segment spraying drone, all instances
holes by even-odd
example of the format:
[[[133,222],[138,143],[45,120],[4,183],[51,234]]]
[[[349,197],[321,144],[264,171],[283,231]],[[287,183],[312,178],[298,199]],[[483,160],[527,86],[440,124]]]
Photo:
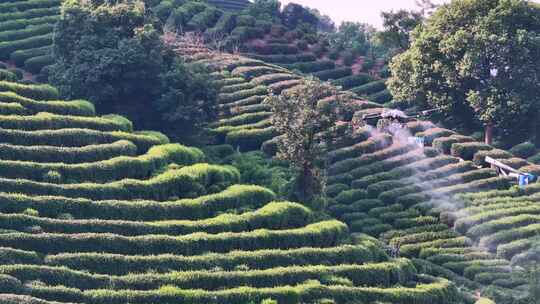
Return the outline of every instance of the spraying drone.
[[[418,112],[410,113],[406,113],[402,111],[395,109],[385,109],[380,112],[376,113],[364,114],[358,122],[360,128],[367,125],[376,125],[379,130],[385,132],[389,133],[393,133],[393,129],[399,128],[403,129],[408,122],[417,121],[420,117],[425,117],[440,110],[438,107],[434,109],[426,110]]]

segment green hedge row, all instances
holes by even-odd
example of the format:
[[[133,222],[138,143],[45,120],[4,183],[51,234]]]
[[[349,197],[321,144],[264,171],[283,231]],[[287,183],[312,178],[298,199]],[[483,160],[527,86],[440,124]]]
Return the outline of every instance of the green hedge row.
[[[249,82],[247,82],[243,81],[243,82],[230,85],[221,86],[220,93],[224,94],[225,93],[234,93],[238,91],[245,90],[253,89],[255,86],[255,85]]]
[[[425,131],[431,128],[435,128],[436,127],[433,123],[429,121],[425,121],[417,120],[418,121],[414,121],[406,123],[406,128],[413,134],[415,134],[419,132]]]
[[[463,173],[458,173],[448,176],[444,175],[438,179],[425,179],[422,175],[420,178],[427,181],[425,182],[407,186],[386,191],[380,194],[378,198],[386,202],[394,202],[401,199],[408,202],[404,205],[410,205],[407,195],[415,193],[424,192],[426,189],[430,191],[423,193],[429,196],[431,191],[435,195],[439,195],[443,189],[447,189],[453,185],[459,185],[456,187],[462,187],[461,184],[466,184],[465,188],[472,186],[468,183],[472,183],[481,185],[484,179],[488,180],[487,184],[490,184],[490,179],[496,175],[494,171],[489,169],[484,170],[476,170]],[[420,204],[420,201],[415,202]]]
[[[247,56],[255,59],[263,61],[269,63],[280,64],[294,64],[302,62],[312,62],[318,60],[314,54],[310,53],[288,54],[290,55],[284,54],[276,54],[266,55],[251,53],[252,54],[247,54]]]
[[[33,297],[22,295],[10,294],[6,294],[0,293],[0,302],[7,304],[59,304],[59,302],[55,302],[49,301],[44,300]],[[18,287],[19,289],[20,283],[21,282],[17,282],[16,287],[8,288],[3,289],[6,290],[10,290],[11,292],[15,292]]]
[[[216,233],[249,231],[257,229],[288,229],[301,227],[306,225],[311,221],[312,217],[311,211],[299,204],[286,202],[272,202],[257,210],[240,214],[222,214],[216,217],[192,221],[188,220],[182,220],[149,222],[90,219],[91,220],[70,220],[43,218],[20,214],[0,214],[0,225],[3,229],[25,231],[28,227],[39,226],[43,232],[72,234],[79,233],[109,233],[127,236],[137,236],[155,234],[176,236],[199,232]]]
[[[0,103],[0,115],[23,115],[28,113],[30,111],[18,103]],[[1,78],[1,74],[2,74],[0,69],[0,80]]]
[[[19,179],[0,179],[0,184],[3,190],[7,192],[24,193],[38,195],[50,195],[72,197],[81,197],[98,200],[115,199],[145,199],[166,200],[172,197],[195,197],[203,194],[221,191],[222,187],[238,182],[240,178],[238,171],[234,168],[207,164],[198,164],[177,169],[172,169],[146,180],[140,180],[126,179],[105,184],[86,183],[78,184],[59,184],[43,183]]]
[[[490,150],[486,150],[477,152],[474,154],[473,161],[477,166],[482,166],[484,167],[490,165],[484,159],[488,156],[498,160],[503,159],[508,159],[513,157],[514,156],[510,153],[506,151],[498,149],[494,149]]]
[[[423,174],[422,174],[421,178],[426,181],[438,179],[447,177],[452,175],[457,174],[465,173],[474,169],[476,169],[473,163],[468,161],[463,161],[465,162],[452,163],[448,165],[438,168],[434,170],[431,170]]]
[[[26,61],[32,58],[41,56],[48,55],[52,52],[52,47],[50,46],[44,46],[46,47],[35,48],[33,49],[21,50],[13,52],[10,56],[10,60],[14,62],[17,66],[21,66],[24,65],[25,61]]]
[[[510,260],[515,256],[521,253],[525,252],[533,247],[537,243],[531,239],[521,239],[519,240],[515,240],[506,244],[499,245],[497,248],[497,256],[505,259]]]
[[[171,163],[182,165],[190,165],[200,162],[204,159],[204,155],[199,149],[186,147],[179,144],[167,144],[152,147],[146,154],[135,157],[127,156],[120,156],[110,159],[96,162],[75,164],[55,163],[41,163],[37,162],[0,160],[0,169],[3,178],[17,178],[28,179],[38,181],[62,183],[77,182],[106,182],[129,178],[143,179],[148,178],[160,169]],[[56,181],[51,181],[47,178],[51,171],[59,175]]]
[[[379,161],[399,155],[407,153],[416,147],[412,145],[393,145],[383,149],[377,151],[373,153],[362,155],[358,158],[348,159],[343,160],[333,163],[328,170],[330,175],[333,175],[347,172],[352,170],[361,166],[367,165],[373,162]]]
[[[13,92],[0,92],[0,102],[15,102],[20,104],[34,113],[47,112],[62,115],[87,116],[95,116],[95,106],[90,102],[82,100],[66,101],[55,101],[51,100],[47,101],[39,101],[21,96]]]
[[[351,204],[346,205],[338,204],[332,205],[328,207],[328,210],[335,216],[347,221],[347,216],[354,213],[359,212],[366,212],[374,208],[383,206],[383,204],[380,200],[374,199],[365,199],[363,200],[359,200]]]
[[[343,148],[329,152],[328,155],[329,161],[333,163],[338,161],[345,160],[345,159],[358,157],[368,153],[372,153],[378,150],[384,149],[388,147],[392,144],[392,139],[390,135],[384,134],[376,135],[364,141],[349,147]]]
[[[39,8],[45,8],[58,7],[62,4],[60,0],[28,0],[26,1],[6,2],[0,3],[0,11],[5,12],[16,12]]]
[[[27,59],[24,63],[24,69],[32,73],[37,74],[41,72],[43,68],[50,65],[54,63],[54,57],[51,55],[46,54],[48,55],[44,55],[31,58]]]
[[[239,126],[256,123],[269,118],[272,114],[272,112],[258,112],[254,113],[248,113],[239,115],[229,118],[220,119],[216,123],[212,124],[212,127],[225,126]]]
[[[427,129],[427,130],[416,133],[415,136],[424,138],[426,145],[427,145],[431,146],[434,140],[441,137],[445,138],[454,135],[456,135],[455,132],[447,129],[435,127],[433,128]]]
[[[479,227],[485,223],[490,227],[490,222],[494,220],[499,220],[493,224],[496,225],[503,225],[507,222],[513,221],[516,217],[518,218],[524,214],[535,215],[540,214],[540,208],[536,203],[528,202],[523,204],[517,205],[512,204],[510,208],[504,208],[504,204],[490,205],[486,206],[483,210],[479,210],[480,212],[472,214],[466,217],[458,218],[455,224],[456,230],[462,233],[468,233],[469,229],[473,235],[480,235],[484,229],[490,229]],[[473,211],[471,207],[466,209],[467,210]],[[500,210],[497,206],[501,207]]]
[[[237,101],[224,104],[220,104],[219,107],[223,112],[233,112],[235,108],[241,107],[242,106],[257,105],[262,103],[262,102],[265,98],[265,96],[255,95],[256,96],[251,96]]]
[[[316,281],[309,281],[301,285],[266,288],[241,287],[233,289],[214,291],[180,289],[172,286],[164,286],[158,290],[150,291],[83,291],[58,287],[44,287],[35,285],[30,287],[29,294],[42,298],[74,302],[82,302],[92,304],[122,304],[128,302],[135,304],[150,303],[184,303],[189,304],[202,303],[215,304],[219,303],[242,304],[253,302],[257,303],[270,298],[284,304],[313,303],[323,299],[333,299],[338,303],[344,303],[353,301],[372,302],[381,301],[397,304],[428,304],[435,303],[444,304],[457,303],[461,300],[461,296],[453,284],[446,280],[441,279],[435,280],[431,278],[428,282],[411,287],[382,288],[378,287],[351,287],[340,285],[323,285]]]
[[[276,131],[273,127],[268,127],[263,129],[245,129],[229,132],[226,136],[225,142],[235,147],[239,148],[243,151],[259,150],[263,143],[273,138],[278,135]]]
[[[53,32],[54,28],[54,24],[41,24],[39,25],[35,25],[22,29],[11,30],[5,31],[0,32],[0,41],[5,42],[9,42],[28,38],[36,36],[44,35]]]
[[[218,70],[223,71],[228,71],[232,73],[236,68],[245,67],[251,67],[266,66],[268,65],[259,60],[248,58],[240,58],[242,59],[226,57],[224,58],[215,58],[209,59],[208,65],[212,66],[216,66]],[[238,77],[242,75],[232,75],[234,77]]]
[[[393,96],[388,89],[386,89],[379,92],[371,94],[368,96],[367,97],[368,100],[376,103],[383,104],[387,103],[393,100]]]
[[[511,148],[509,152],[521,158],[526,158],[524,159],[531,157],[537,153],[537,149],[535,145],[533,143],[529,142],[523,142],[525,143],[518,144]]]
[[[442,155],[432,158],[422,158],[415,162],[406,162],[404,166],[400,166],[389,170],[387,168],[381,172],[365,176],[359,180],[355,181],[357,186],[361,185],[365,187],[381,182],[389,180],[396,181],[408,177],[430,171],[438,169],[444,166],[460,162],[456,158]],[[384,160],[379,163],[375,163],[370,166],[378,167],[383,166]],[[423,177],[417,176],[421,179]],[[394,159],[389,159],[390,161]]]
[[[51,86],[47,85],[28,85],[4,81],[0,81],[0,91],[10,91],[27,98],[46,100],[55,100],[59,99],[59,93],[57,89]]]
[[[44,260],[45,264],[53,266],[63,266],[77,270],[87,270],[93,273],[99,273],[113,275],[126,275],[130,273],[144,273],[151,270],[158,273],[163,273],[178,270],[186,271],[193,270],[210,270],[216,267],[226,270],[235,270],[240,265],[244,265],[252,269],[265,269],[277,267],[308,265],[331,265],[379,262],[384,261],[384,253],[374,245],[367,246],[361,245],[343,245],[338,247],[320,248],[313,248],[305,247],[296,249],[278,250],[236,251],[223,254],[211,253],[191,256],[169,255],[152,255],[148,256],[140,255],[131,256],[99,253],[79,253],[63,254],[46,256]],[[36,256],[32,255],[27,258],[18,258],[16,263],[2,263],[5,264],[39,264]]]
[[[501,231],[511,231],[513,228],[526,226],[540,222],[540,211],[536,214],[519,214],[506,218],[502,218],[477,225],[478,226],[473,227],[467,231],[467,235],[472,238],[476,238],[477,239],[485,236],[489,236]]]
[[[319,61],[304,62],[300,62],[292,64],[284,64],[283,66],[288,69],[291,70],[298,70],[304,73],[312,73],[319,72],[325,70],[333,69],[337,66],[335,66],[335,62],[331,60],[317,60]]]
[[[291,44],[273,43],[267,43],[265,44],[257,45],[253,45],[249,47],[250,51],[258,54],[267,55],[281,54],[284,55],[291,55],[298,54],[299,50],[296,46]]]
[[[223,88],[221,87],[235,85],[240,84],[246,82],[246,80],[242,77],[227,77],[223,76],[223,78],[218,78],[212,81],[217,85],[217,86]]]
[[[9,129],[15,129],[23,131],[48,130],[55,130],[69,128],[91,129],[105,132],[110,131],[118,131],[131,132],[133,128],[132,124],[129,120],[111,119],[107,117],[87,117],[67,115],[61,115],[44,112],[41,112],[35,115],[28,115],[20,116],[16,115],[0,116],[0,128]]]
[[[115,131],[116,132],[104,132],[87,129],[71,129],[51,130],[29,131],[12,130],[0,129],[0,135],[4,143],[9,143],[15,145],[22,145],[26,146],[41,145],[72,147],[79,147],[96,144],[105,144],[114,142],[120,140],[128,140],[132,142],[137,146],[139,153],[144,153],[153,146],[168,143],[168,140],[151,134],[148,135]]]
[[[506,189],[510,188],[511,184],[510,183],[511,179],[499,177],[492,177],[489,178],[478,180],[467,183],[454,185],[455,186],[449,186],[438,190],[441,195],[454,195],[459,193],[476,192],[490,190],[499,190]],[[495,173],[491,170],[493,175]]]
[[[246,232],[234,233],[229,232],[217,234],[198,233],[181,236],[149,235],[145,236],[128,237],[111,234],[79,234],[75,235],[61,234],[51,234],[45,233],[41,234],[9,233],[0,235],[0,246],[14,247],[46,254],[52,254],[68,252],[103,252],[123,254],[156,254],[171,253],[183,255],[196,255],[208,252],[227,252],[235,250],[284,249],[306,247],[331,247],[336,245],[348,235],[347,226],[339,221],[332,220],[313,224],[300,228],[284,230],[269,230],[263,229]]]
[[[96,145],[92,145],[81,147],[66,147],[44,146],[18,146],[7,144],[0,144],[0,158],[3,160],[28,161],[38,162],[61,163],[70,164],[101,161],[120,156],[135,156],[137,153],[137,147],[132,143],[126,140],[120,140],[110,144]]]
[[[275,83],[291,80],[298,79],[299,77],[293,74],[289,73],[276,73],[274,74],[269,74],[260,76],[252,79],[251,82],[258,85],[271,85]]]
[[[364,73],[360,73],[360,74],[353,75],[334,80],[331,82],[333,85],[342,87],[344,89],[348,89],[359,86],[363,85],[371,81],[372,81],[372,77],[368,74]]]
[[[433,241],[450,239],[455,238],[460,235],[453,230],[447,229],[440,231],[430,231],[413,234],[409,234],[407,235],[394,238],[390,241],[393,242],[398,243],[402,245],[415,244],[429,242]]]
[[[361,200],[365,199],[367,196],[367,194],[365,190],[357,189],[353,189],[351,190],[343,191],[336,196],[335,199],[338,204],[350,204],[355,202]]]
[[[337,79],[349,76],[352,74],[352,69],[349,67],[340,67],[342,68],[337,68],[329,70],[326,70],[314,73],[313,75],[321,80],[325,81],[333,79]]]
[[[430,262],[423,259],[416,259],[412,259],[415,266],[419,272],[428,274],[447,279],[457,284],[461,285],[474,290],[481,288],[481,285],[475,282],[458,275],[450,270],[443,267]],[[489,304],[487,303],[479,303],[475,302],[476,300],[466,301],[462,303]]]
[[[12,19],[5,21],[0,21],[0,31],[8,31],[12,30],[23,29],[30,26],[45,24],[55,24],[59,20],[60,16],[58,15],[39,17],[28,19],[24,18],[16,19]]]
[[[53,34],[49,33],[44,35],[36,36],[19,40],[0,42],[0,59],[9,59],[11,54],[17,50],[30,49],[46,46],[52,44]]]
[[[112,277],[107,275],[89,274],[60,267],[29,265],[0,266],[0,273],[12,276],[22,281],[31,281],[38,280],[50,285],[60,285],[68,282],[67,287],[87,290],[104,289],[113,285],[115,290],[154,290],[166,285],[172,285],[179,288],[186,289],[218,290],[246,286],[261,288],[268,287],[299,284],[308,280],[317,280],[324,281],[327,277],[334,276],[348,279],[355,286],[365,285],[369,286],[390,287],[398,284],[403,285],[414,278],[416,270],[410,261],[405,259],[399,259],[391,262],[371,263],[362,265],[310,266],[295,266],[271,268],[262,270],[213,271],[187,271],[162,274],[146,274],[119,276]]]
[[[467,160],[473,160],[474,156],[477,152],[482,151],[492,150],[494,148],[484,143],[474,142],[467,142],[463,143],[458,143],[452,144],[451,151],[451,155]]]
[[[0,22],[9,21],[17,19],[28,19],[42,17],[50,16],[54,15],[55,17],[59,16],[60,12],[60,7],[53,7],[49,8],[40,8],[27,10],[20,12],[0,13]]]
[[[19,80],[19,76],[11,71],[4,69],[0,69],[0,81],[9,81],[14,82]]]
[[[265,95],[269,93],[267,87],[263,86],[258,86],[252,89],[239,91],[233,93],[219,94],[219,102],[222,104],[227,104],[236,102],[245,99],[255,96]]]
[[[269,190],[258,186],[234,185],[220,192],[191,199],[184,199],[169,201],[123,200],[94,201],[89,199],[48,196],[31,196],[19,194],[0,193],[0,212],[7,213],[21,213],[30,208],[36,210],[40,215],[53,218],[68,214],[75,218],[95,218],[115,220],[135,220],[146,221],[169,220],[196,220],[215,216],[230,209],[245,208],[258,208],[275,199],[275,194]]]
[[[288,71],[284,69],[280,68],[276,66],[260,65],[254,65],[252,66],[240,66],[235,68],[232,72],[232,76],[240,76],[244,77],[249,80],[261,76],[268,74],[281,73],[287,73]]]
[[[0,264],[6,265],[13,264],[42,264],[42,260],[40,256],[34,252],[27,251],[11,248],[0,248]]]
[[[361,96],[365,96],[369,95],[385,90],[386,88],[385,80],[380,80],[376,81],[370,82],[369,83],[350,89],[352,92],[357,94]]]
[[[350,173],[354,179],[359,179],[367,176],[376,174],[385,171],[389,171],[398,167],[404,166],[408,164],[423,160],[427,157],[421,152],[423,151],[414,150],[410,152],[402,155],[401,155],[390,158],[383,161],[376,162],[366,166],[360,167],[350,171]],[[457,161],[449,157],[443,158],[449,163]]]
[[[234,126],[223,126],[213,129],[209,129],[208,132],[210,135],[214,136],[219,143],[223,143],[226,142],[226,138],[229,133],[236,132],[242,132],[250,130],[260,130],[272,127],[272,123],[270,119],[266,119],[254,123],[242,125]]]
[[[459,135],[452,135],[448,137],[440,137],[433,139],[432,143],[432,147],[439,151],[440,152],[446,154],[451,154],[451,148],[453,144],[458,143],[472,142],[475,140],[471,137]]]
[[[408,244],[401,246],[400,251],[401,254],[406,257],[418,257],[420,252],[425,249],[430,248],[438,248],[438,247],[442,248],[463,247],[469,247],[473,245],[473,242],[467,237],[462,236],[458,237],[446,239],[441,239],[430,241],[412,244]]]
[[[302,81],[298,79],[293,79],[291,80],[283,81],[269,85],[269,90],[275,94],[279,94],[283,91],[302,84]]]
[[[271,111],[271,107],[269,105],[265,104],[256,104],[254,105],[250,105],[238,107],[231,110],[231,114],[235,115],[238,114],[238,115],[252,113],[264,112],[268,112]]]

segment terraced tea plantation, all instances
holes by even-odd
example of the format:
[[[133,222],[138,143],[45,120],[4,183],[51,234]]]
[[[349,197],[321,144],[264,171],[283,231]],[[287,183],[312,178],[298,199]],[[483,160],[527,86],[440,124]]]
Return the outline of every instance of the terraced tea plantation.
[[[323,80],[332,80],[335,85],[340,86],[370,100],[381,103],[391,102],[392,98],[385,85],[386,72],[380,70],[377,64],[366,59],[357,58],[353,63],[345,64],[339,58],[327,59],[326,39],[315,36],[305,36],[300,31],[289,30],[281,24],[258,20],[243,11],[247,6],[247,1],[239,0],[215,0],[206,2],[188,1],[178,6],[173,1],[155,1],[153,9],[164,23],[171,18],[176,21],[175,26],[183,31],[201,33],[210,41],[219,41],[219,45],[228,49],[237,47],[248,57],[279,65],[286,68],[315,76]],[[35,80],[47,83],[47,66],[54,62],[51,53],[54,26],[59,17],[61,0],[25,0],[23,1],[10,1],[0,4],[0,59],[37,76]]]
[[[537,247],[537,240],[539,220],[537,216],[538,186],[532,185],[523,189],[511,188],[511,179],[501,177],[485,163],[485,157],[489,156],[524,172],[540,174],[540,167],[503,151],[427,122],[410,122],[399,137],[380,132],[370,125],[359,129],[353,134],[336,138],[335,145],[328,156],[330,162],[327,193],[332,199],[328,210],[330,214],[345,222],[353,233],[364,233],[381,239],[403,257],[411,258],[419,271],[447,278],[470,290],[484,289],[488,285],[490,291],[511,301],[526,294],[528,280],[514,271],[513,262],[526,260]],[[278,93],[299,84],[300,76],[273,65],[235,56],[200,56],[194,60],[212,66],[220,78],[219,83],[223,85],[220,96],[222,119],[215,123],[210,131],[218,143],[227,143],[246,151],[261,148],[272,156],[276,151],[276,134],[271,123],[271,112],[262,102],[270,90]],[[353,98],[354,121],[366,114],[384,111],[383,107],[375,103]],[[408,139],[412,136],[424,138],[426,146],[421,148]],[[321,102],[332,102],[331,96]]]
[[[25,1],[3,1],[0,5],[0,61],[10,61],[15,65],[28,71],[36,74],[40,73],[42,68],[52,63],[51,50],[54,26],[60,15],[60,10],[61,0],[29,0]]]
[[[350,234],[346,225],[336,220],[317,220],[312,211],[297,203],[278,201],[270,190],[256,186],[238,184],[239,172],[231,167],[207,164],[203,153],[197,149],[169,143],[165,136],[154,132],[135,132],[127,119],[117,116],[95,117],[93,106],[86,101],[60,101],[54,88],[43,85],[26,85],[2,81],[0,85],[1,118],[0,172],[0,279],[1,301],[12,303],[46,303],[50,302],[91,303],[243,303],[271,298],[283,303],[317,302],[323,298],[334,299],[338,304],[357,299],[365,303],[376,301],[392,303],[455,303],[459,297],[455,287],[445,280],[419,275],[410,260],[390,259],[374,239]]]
[[[361,56],[345,61],[336,54],[333,60],[328,58],[330,51],[327,46],[328,42],[324,36],[306,34],[301,31],[287,29],[283,24],[259,20],[245,12],[230,12],[222,11],[213,6],[191,1],[176,8],[170,1],[163,1],[154,8],[164,23],[169,17],[176,21],[175,26],[185,31],[201,32],[211,42],[219,42],[219,46],[226,49],[237,48],[244,56],[270,63],[306,74],[311,74],[324,81],[332,80],[334,84],[350,90],[371,100],[381,103],[391,102],[392,97],[386,88],[384,77],[388,76],[384,69],[371,59]],[[171,17],[171,11],[174,7],[173,13]]]

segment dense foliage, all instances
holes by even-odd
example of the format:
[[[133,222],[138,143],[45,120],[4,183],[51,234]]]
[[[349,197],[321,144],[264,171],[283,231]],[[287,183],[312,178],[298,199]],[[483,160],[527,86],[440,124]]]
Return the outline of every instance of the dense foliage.
[[[388,83],[390,90],[396,99],[408,101],[416,105],[428,105],[442,108],[456,124],[462,125],[469,130],[475,128],[475,124],[486,125],[486,141],[491,142],[493,128],[498,126],[499,134],[505,136],[510,141],[524,139],[530,134],[536,137],[539,108],[540,85],[539,76],[540,45],[538,41],[540,30],[540,10],[538,6],[522,0],[485,0],[469,1],[457,0],[440,8],[427,20],[425,25],[414,32],[410,49],[394,58],[391,65],[392,77]]]
[[[99,112],[107,113],[113,112],[125,114],[133,120],[136,125],[165,131],[174,136],[186,135],[213,118],[215,100],[217,95],[216,88],[210,84],[208,72],[202,67],[184,64],[181,60],[176,60],[171,52],[163,43],[160,37],[160,29],[153,26],[153,15],[148,13],[143,2],[122,2],[113,5],[96,3],[90,4],[67,2],[64,7],[62,16],[57,26],[54,42],[54,55],[56,62],[50,69],[50,82],[58,86],[62,95],[72,98],[84,97],[95,103]],[[174,132],[178,127],[185,132],[179,134]]]
[[[324,166],[323,158],[325,154],[325,148],[328,138],[324,134],[334,126],[340,118],[340,108],[347,104],[346,96],[339,96],[335,87],[312,79],[304,79],[300,85],[292,89],[284,91],[278,96],[269,96],[265,101],[273,110],[272,122],[277,131],[283,135],[278,138],[278,157],[288,161],[300,172],[298,187],[298,199],[305,202],[311,201],[316,195],[320,195],[324,190],[323,172]],[[320,102],[324,97],[338,95],[333,102],[328,103]]]
[[[420,12],[401,10],[396,11],[382,12],[383,24],[383,31],[377,33],[377,38],[379,45],[392,54],[398,52],[402,52],[408,49],[410,44],[410,37],[411,33],[416,27],[422,23],[423,17]]]

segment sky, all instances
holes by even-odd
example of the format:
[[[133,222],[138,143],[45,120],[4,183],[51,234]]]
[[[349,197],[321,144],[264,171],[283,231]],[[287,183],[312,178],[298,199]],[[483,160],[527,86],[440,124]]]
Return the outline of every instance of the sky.
[[[343,21],[352,21],[368,23],[378,28],[382,28],[382,20],[379,14],[383,11],[406,9],[416,9],[415,0],[281,0],[283,6],[291,2],[301,4],[309,7],[316,8],[322,13],[331,17],[338,26]],[[449,0],[434,0],[433,3],[441,4],[449,2]],[[535,0],[535,2],[540,2],[540,0]]]

